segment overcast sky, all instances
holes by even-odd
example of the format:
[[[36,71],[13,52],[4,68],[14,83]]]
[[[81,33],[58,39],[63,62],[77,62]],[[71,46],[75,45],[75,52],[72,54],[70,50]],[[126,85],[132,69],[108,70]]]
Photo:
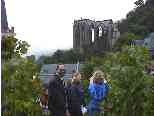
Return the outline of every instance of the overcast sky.
[[[128,12],[134,8],[134,2],[137,0],[5,0],[8,22],[10,26],[14,26],[15,27],[15,31],[17,34],[17,38],[23,40],[27,41],[31,46],[29,52],[29,53],[33,53],[45,51],[54,49],[65,49],[72,48],[73,44],[73,23],[74,19],[87,18],[94,20],[98,20],[113,19],[113,21],[119,20],[125,17]]]

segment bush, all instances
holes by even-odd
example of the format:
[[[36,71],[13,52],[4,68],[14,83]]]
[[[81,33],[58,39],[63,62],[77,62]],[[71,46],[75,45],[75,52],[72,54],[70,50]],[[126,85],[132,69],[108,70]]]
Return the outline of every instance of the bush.
[[[40,116],[41,116],[41,110],[40,106],[36,102],[37,97],[40,95],[41,90],[42,86],[40,81],[37,77],[37,69],[36,65],[32,63],[27,60],[22,58],[22,59],[13,59],[4,64],[2,71],[2,101],[3,115],[7,114],[11,114],[11,116],[29,115]],[[33,77],[36,76],[36,77],[34,80]]]
[[[98,67],[105,72],[108,83],[110,87],[110,89],[108,95],[104,100],[102,103],[103,107],[108,109],[109,107],[109,112],[104,114],[107,116],[150,116],[154,115],[153,109],[154,105],[152,101],[153,101],[154,95],[152,89],[151,90],[153,80],[150,75],[148,75],[145,71],[145,66],[151,62],[147,48],[136,46],[132,47],[127,47],[123,48],[121,52],[111,53],[110,53],[104,58],[98,62],[94,62],[90,61],[89,64],[85,65],[83,73],[86,72],[85,74],[88,75],[87,72],[90,72],[90,74],[95,67]]]

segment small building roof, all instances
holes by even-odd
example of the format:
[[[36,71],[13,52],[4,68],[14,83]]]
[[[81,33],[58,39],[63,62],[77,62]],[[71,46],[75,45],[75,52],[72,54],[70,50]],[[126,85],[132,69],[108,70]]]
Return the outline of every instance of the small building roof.
[[[46,64],[42,66],[41,71],[40,73],[42,74],[46,73],[44,74],[54,74],[56,71],[57,64]],[[77,70],[76,69],[77,64],[64,64],[66,72],[66,74],[71,74],[73,70]]]
[[[154,56],[154,32],[150,33],[148,37],[147,37],[142,40],[134,40],[133,39],[132,44],[145,46],[146,47],[148,48],[151,55]]]
[[[134,40],[132,41],[136,44],[134,45],[143,45],[144,44],[144,40]]]
[[[44,64],[41,69],[39,77],[40,77],[40,79],[44,82],[42,83],[48,84],[48,83],[50,79],[50,78],[54,78],[54,75],[56,71],[57,64]],[[78,64],[64,64],[65,68],[65,72],[66,70],[64,78],[66,80],[71,78],[73,73],[73,71],[77,71],[77,67],[78,65],[78,70],[80,70],[80,65],[82,64],[76,65]]]

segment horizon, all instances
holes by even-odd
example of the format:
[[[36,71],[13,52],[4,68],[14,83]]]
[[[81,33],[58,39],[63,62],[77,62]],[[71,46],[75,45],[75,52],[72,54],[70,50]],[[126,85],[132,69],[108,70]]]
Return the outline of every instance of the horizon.
[[[11,1],[7,0],[5,0],[5,4],[7,16],[9,27],[11,26],[15,27],[15,32],[17,35],[16,37],[21,40],[27,41],[30,45],[31,46],[28,52],[28,54],[34,54],[34,55],[47,52],[51,50],[51,52],[56,50],[59,49],[68,49],[73,48],[73,24],[74,20],[82,19],[81,18],[85,19],[96,20],[97,21],[111,19],[114,21],[117,21],[125,18],[127,13],[135,7],[134,2],[137,0],[126,0],[128,1],[120,0],[115,1],[107,0],[109,1],[103,0],[83,0],[85,1],[79,0],[69,0],[65,1],[59,0],[54,1],[46,0],[42,0],[38,1],[34,0],[33,1],[27,0],[21,0],[23,1],[15,0]]]

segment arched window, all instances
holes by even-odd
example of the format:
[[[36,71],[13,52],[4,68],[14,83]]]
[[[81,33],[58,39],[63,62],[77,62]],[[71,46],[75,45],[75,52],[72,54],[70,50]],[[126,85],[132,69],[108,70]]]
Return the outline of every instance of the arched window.
[[[102,37],[102,27],[97,28],[99,29],[99,37]]]
[[[94,29],[91,29],[92,33],[92,42],[94,42]]]

